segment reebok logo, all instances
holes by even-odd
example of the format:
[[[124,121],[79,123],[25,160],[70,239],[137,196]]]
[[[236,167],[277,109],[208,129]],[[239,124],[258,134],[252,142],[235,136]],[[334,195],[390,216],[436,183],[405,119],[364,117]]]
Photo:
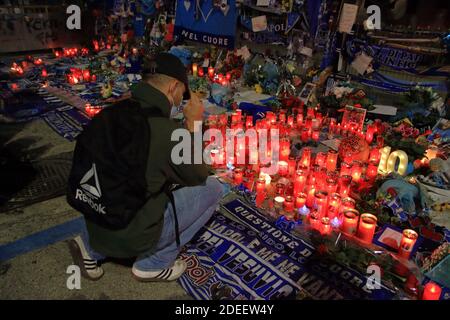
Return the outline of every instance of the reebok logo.
[[[101,191],[97,173],[95,162],[91,168],[83,177],[80,182],[81,187],[86,193],[81,190],[77,188],[75,198],[79,200],[89,204],[89,206],[97,212],[101,214],[106,214],[105,210],[105,206],[104,206],[99,203],[94,202],[93,198],[96,199],[100,198],[102,194]]]
[[[92,195],[97,198],[101,198],[101,191],[100,187],[95,163],[93,163],[92,167],[83,177],[80,182],[81,187],[86,191]],[[91,178],[95,184],[95,186],[93,186],[87,183]]]
[[[77,188],[75,199],[77,199],[84,202],[89,204],[89,206],[97,212],[101,214],[106,214],[105,209],[105,207],[98,203],[95,203],[90,196],[86,195],[82,190],[78,189]]]

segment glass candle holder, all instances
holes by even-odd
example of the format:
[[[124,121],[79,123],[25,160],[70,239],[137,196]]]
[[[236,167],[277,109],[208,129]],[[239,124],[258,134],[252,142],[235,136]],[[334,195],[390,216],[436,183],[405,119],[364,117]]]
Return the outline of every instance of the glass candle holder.
[[[321,231],[320,229],[321,234],[325,235],[329,235],[331,232],[332,231],[330,219],[327,217],[323,217],[321,220]]]
[[[350,197],[343,197],[341,200],[341,208],[342,212],[347,209],[354,209],[356,204],[355,200]]]
[[[327,154],[326,167],[328,171],[335,171],[336,169],[338,154],[337,152],[333,150],[329,150]]]
[[[439,300],[442,292],[442,288],[434,282],[430,281],[424,287],[423,293],[422,296],[422,300]]]
[[[336,217],[337,217],[339,213],[339,209],[341,204],[341,196],[337,193],[333,193],[329,195],[328,204],[328,211],[327,215],[330,219],[331,220]]]
[[[370,145],[372,143],[374,136],[374,135],[376,131],[376,126],[371,124],[367,126],[366,135],[365,137],[368,144]]]
[[[253,127],[253,116],[249,115],[247,116],[246,117],[246,127],[247,129]]]
[[[314,195],[314,209],[316,209],[321,218],[322,217],[326,217],[327,213],[328,205],[327,207],[328,201],[328,193],[324,191],[316,191]]]
[[[283,161],[288,161],[290,153],[290,143],[289,139],[282,139],[280,142],[280,160]]]
[[[318,152],[315,159],[315,164],[319,165],[320,167],[324,167],[326,162],[327,154],[322,152]]]
[[[256,191],[257,195],[261,195],[265,193],[266,181],[264,177],[259,177],[256,183]]]
[[[295,157],[291,156],[290,155],[288,162],[288,166],[289,176],[294,176],[297,168],[297,162]]]
[[[351,176],[351,171],[352,165],[350,163],[343,161],[340,166],[340,176],[348,175]]]
[[[289,115],[287,119],[287,125],[291,127],[295,126],[294,125],[294,117],[293,115]]]
[[[357,237],[363,242],[368,243],[372,243],[373,238],[377,224],[377,219],[375,215],[369,213],[365,213],[360,216],[358,227]]]
[[[306,204],[307,194],[303,192],[300,192],[299,194],[295,196],[295,208],[300,209],[298,208],[302,208]]]
[[[301,112],[297,114],[296,119],[297,126],[300,127],[303,125],[303,113]]]
[[[233,171],[234,180],[234,184],[237,185],[241,184],[243,180],[243,170],[240,168],[235,168]]]
[[[344,175],[339,177],[339,192],[340,194],[343,198],[348,196],[350,192],[352,177],[349,175]]]
[[[318,129],[313,129],[312,134],[312,139],[314,142],[318,142],[320,137],[320,130]]]
[[[294,200],[292,196],[287,196],[286,198],[285,196],[284,206],[284,210],[287,212],[293,212],[294,208]]]
[[[282,196],[284,196],[285,192],[285,185],[282,183],[277,183],[275,187],[276,187],[276,194]]]
[[[284,161],[279,161],[278,164],[278,174],[283,177],[288,175],[289,170],[288,166],[288,162]]]
[[[300,165],[307,167],[310,167],[311,163],[311,159],[312,149],[309,147],[304,147],[302,151],[302,155],[300,161]]]
[[[316,211],[312,211],[309,216],[309,223],[311,227],[312,228],[316,230],[320,231],[321,227],[321,220],[320,216]]]
[[[310,131],[309,128],[305,127],[303,127],[301,133],[301,141],[304,143],[308,142],[309,140]]]
[[[332,194],[336,192],[337,190],[338,185],[336,180],[332,178],[327,178],[326,181],[326,192],[327,190],[328,194]]]
[[[352,179],[355,183],[359,183],[360,179],[361,179],[362,171],[362,163],[359,161],[353,161],[352,164]]]
[[[347,234],[352,235],[356,233],[358,224],[359,217],[359,213],[357,210],[353,209],[345,209],[343,212],[343,221],[341,225],[341,231]]]
[[[307,176],[306,172],[305,172],[302,170],[297,170],[296,173],[294,183],[294,195],[298,195],[299,193],[303,192],[306,182]]]
[[[366,171],[366,175],[369,180],[375,180],[378,174],[378,165],[374,162],[369,162],[369,164],[367,167]]]
[[[306,205],[308,208],[312,208],[314,204],[315,186],[313,185],[307,185],[307,194]]]
[[[409,259],[413,248],[415,244],[418,237],[418,234],[413,230],[409,229],[405,229],[402,233],[402,237],[399,248],[398,252],[399,256],[400,256],[406,259]]]

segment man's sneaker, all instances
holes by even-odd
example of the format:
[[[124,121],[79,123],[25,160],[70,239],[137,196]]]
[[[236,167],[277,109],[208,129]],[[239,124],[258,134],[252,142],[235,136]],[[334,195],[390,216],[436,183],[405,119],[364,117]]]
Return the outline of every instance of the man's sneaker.
[[[134,278],[138,280],[143,282],[164,281],[173,281],[179,278],[183,274],[187,267],[186,263],[182,259],[177,259],[172,267],[166,269],[155,271],[142,271],[138,269],[133,265],[132,272]]]
[[[94,281],[98,280],[103,276],[104,272],[102,268],[97,265],[97,260],[91,258],[89,254],[84,245],[83,241],[80,236],[79,236],[67,241],[69,248],[70,252],[72,256],[74,263],[79,266],[83,277]]]

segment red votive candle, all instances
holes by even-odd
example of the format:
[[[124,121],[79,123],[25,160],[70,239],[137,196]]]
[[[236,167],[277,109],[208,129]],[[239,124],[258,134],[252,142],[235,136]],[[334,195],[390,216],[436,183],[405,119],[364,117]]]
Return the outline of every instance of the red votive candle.
[[[344,209],[354,209],[356,204],[355,200],[353,198],[349,197],[343,197],[341,201],[341,207]]]
[[[377,224],[377,220],[376,216],[373,215],[368,213],[363,213],[360,217],[358,228],[357,237],[362,241],[366,243],[372,243],[373,238],[375,231],[376,226]]]
[[[330,219],[327,217],[323,217],[321,220],[321,231],[320,229],[321,234],[325,235],[329,235],[330,234],[332,229],[331,230],[331,226]]]
[[[373,181],[377,177],[378,171],[378,167],[374,162],[370,162],[368,166],[366,171],[366,175],[368,178],[368,179]]]
[[[296,117],[297,126],[300,127],[303,125],[303,115],[302,113],[298,113]]]
[[[313,185],[308,185],[307,188],[307,194],[306,205],[308,208],[312,208],[314,204],[315,186]]]
[[[327,192],[323,191],[316,191],[314,197],[314,207],[317,211],[321,218],[322,217],[326,217],[327,213],[327,208],[328,196]]]
[[[284,161],[279,161],[278,164],[278,173],[280,176],[284,176],[288,175],[288,162]]]
[[[327,156],[327,154],[322,152],[318,152],[315,159],[315,164],[320,165],[318,166],[323,167],[325,164]]]
[[[333,193],[329,195],[328,204],[328,211],[327,215],[330,219],[331,220],[334,218],[338,216],[340,204],[341,202],[341,196],[337,193]]]
[[[294,117],[293,115],[289,115],[287,121],[288,126],[293,127],[294,125]]]
[[[362,172],[362,163],[359,161],[353,161],[352,166],[352,180],[358,184],[361,178]]]
[[[233,172],[234,176],[234,183],[237,185],[241,184],[243,180],[243,170],[240,168],[235,168]]]
[[[306,127],[304,127],[301,132],[301,141],[305,143],[309,141],[310,130]]]
[[[246,127],[247,129],[253,127],[253,116],[249,115],[247,116],[246,117]]]
[[[369,155],[369,162],[371,162],[375,164],[376,166],[379,163],[381,156],[380,152],[378,148],[372,148]]]
[[[351,186],[352,177],[349,175],[344,175],[339,177],[339,192],[342,197],[346,197],[349,195]]]
[[[226,74],[226,80],[229,81],[231,80],[231,74],[232,73],[228,72]]]
[[[295,157],[291,156],[290,156],[288,161],[289,173],[290,176],[294,176],[297,166],[297,162]]]
[[[290,143],[289,139],[282,139],[280,142],[280,160],[284,161],[288,161],[290,153]]]
[[[335,171],[336,169],[338,153],[337,152],[333,150],[329,150],[327,154],[326,167],[328,171]]]
[[[418,237],[418,234],[413,230],[409,229],[405,229],[402,233],[402,237],[399,248],[398,252],[399,256],[400,256],[408,260],[410,256],[415,243]]]
[[[436,283],[429,281],[425,286],[423,291],[422,300],[439,300],[442,290],[442,288],[438,285]]]
[[[213,78],[214,76],[214,69],[213,67],[209,67],[208,70],[208,74],[210,78]]]
[[[302,170],[297,170],[296,173],[294,183],[294,195],[297,195],[303,192],[306,182],[307,176],[306,172]]]
[[[347,234],[351,235],[355,234],[357,229],[359,216],[359,212],[357,210],[353,209],[347,209],[343,211],[343,222],[341,226],[341,231]]]
[[[312,139],[314,142],[318,142],[319,141],[320,133],[319,129],[314,129],[312,132]]]
[[[284,205],[284,210],[287,212],[293,212],[294,208],[294,200],[292,196],[288,196],[285,198]]]
[[[327,180],[326,178],[326,192],[327,190],[328,194],[332,194],[336,192],[337,190],[337,182],[336,180],[332,178],[328,178]]]
[[[309,216],[309,223],[311,227],[312,228],[318,231],[320,231],[321,227],[321,218],[317,211],[313,211],[315,212],[311,212],[311,213]]]
[[[199,77],[203,77],[204,75],[204,71],[203,67],[200,67],[198,70],[198,75]]]
[[[343,161],[340,166],[340,176],[344,176],[349,175],[350,177],[352,173],[351,171],[352,165],[350,163]]]
[[[312,149],[308,147],[304,147],[303,149],[301,158],[300,163],[301,166],[304,166],[309,168],[311,163],[311,157]]]
[[[298,194],[295,199],[295,208],[299,209],[300,208],[301,208],[306,204],[307,194],[302,192]]]
[[[374,125],[369,125],[367,126],[366,135],[366,140],[370,146],[371,142],[372,143],[374,136],[375,131],[376,133],[376,126]]]

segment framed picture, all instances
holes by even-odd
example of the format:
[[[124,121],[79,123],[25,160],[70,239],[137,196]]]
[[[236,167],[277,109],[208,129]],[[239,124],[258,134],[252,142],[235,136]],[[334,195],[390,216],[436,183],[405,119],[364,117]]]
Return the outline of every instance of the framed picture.
[[[307,82],[300,93],[299,97],[301,101],[302,101],[306,104],[309,100],[312,94],[314,89],[315,89],[316,85],[310,82]]]
[[[362,108],[358,108],[350,106],[346,106],[344,112],[342,123],[342,125],[345,127],[347,124],[347,128],[355,130],[362,130],[367,110]]]

